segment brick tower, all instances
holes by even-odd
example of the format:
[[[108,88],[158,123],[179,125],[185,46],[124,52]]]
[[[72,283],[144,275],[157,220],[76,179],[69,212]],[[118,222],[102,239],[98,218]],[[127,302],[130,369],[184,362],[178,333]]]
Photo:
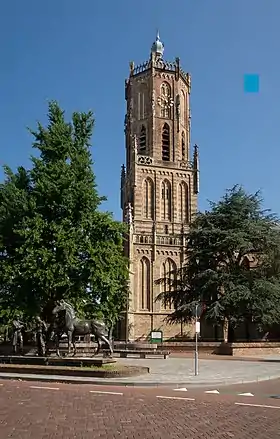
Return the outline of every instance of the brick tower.
[[[137,66],[130,62],[130,74],[125,83],[125,98],[128,105],[125,120],[126,166],[122,165],[121,182],[121,207],[123,211],[123,221],[129,224],[129,232],[125,247],[125,253],[130,261],[130,299],[127,305],[125,324],[121,332],[121,336],[130,340],[146,339],[152,330],[162,330],[164,339],[189,332],[190,328],[184,328],[180,325],[167,325],[163,319],[173,310],[154,300],[162,287],[155,284],[156,279],[169,276],[170,271],[184,263],[184,232],[188,230],[191,215],[197,210],[198,178],[198,151],[195,145],[192,161],[190,154],[190,99],[191,80],[190,75],[181,69],[179,57],[173,62],[168,62],[163,59],[164,47],[158,35],[152,46],[149,61]]]

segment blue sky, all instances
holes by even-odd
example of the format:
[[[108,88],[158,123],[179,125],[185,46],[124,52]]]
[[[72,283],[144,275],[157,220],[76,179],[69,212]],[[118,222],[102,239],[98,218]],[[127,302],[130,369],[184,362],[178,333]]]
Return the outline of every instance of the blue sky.
[[[96,118],[93,146],[94,167],[100,192],[109,198],[102,208],[112,211],[116,218],[120,219],[119,198],[120,167],[124,160],[124,142],[123,125],[125,110],[124,81],[129,72],[129,60],[141,63],[147,59],[158,27],[165,46],[165,59],[172,60],[179,55],[184,69],[192,74],[192,143],[199,144],[201,165],[199,209],[207,208],[207,199],[216,200],[222,196],[225,190],[236,183],[243,184],[248,191],[262,190],[265,206],[280,215],[279,183],[280,149],[279,129],[280,125],[280,61],[279,52],[280,30],[279,24],[280,0],[179,0],[173,3],[166,0],[140,0],[99,1],[49,0],[43,3],[36,0],[11,0],[0,4],[0,128],[0,164],[6,163],[14,168],[19,165],[28,166],[32,140],[25,127],[34,127],[37,120],[46,121],[47,101],[56,98],[69,116],[73,110],[93,110]],[[258,73],[260,77],[260,92],[256,94],[245,94],[243,88],[243,74]]]

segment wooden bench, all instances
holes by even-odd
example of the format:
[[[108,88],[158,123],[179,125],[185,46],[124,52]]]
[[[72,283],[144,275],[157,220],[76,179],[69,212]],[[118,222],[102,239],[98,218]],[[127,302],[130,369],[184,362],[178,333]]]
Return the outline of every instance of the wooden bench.
[[[155,348],[156,349],[146,350],[140,350],[142,349],[136,350],[117,350],[119,349],[114,350],[114,353],[120,354],[120,358],[126,358],[131,355],[136,355],[140,357],[141,359],[145,359],[148,356],[161,356],[165,359],[169,358],[170,352],[168,351],[162,351],[158,350]],[[105,349],[107,350],[103,350],[103,355],[104,357],[109,354],[109,350]]]

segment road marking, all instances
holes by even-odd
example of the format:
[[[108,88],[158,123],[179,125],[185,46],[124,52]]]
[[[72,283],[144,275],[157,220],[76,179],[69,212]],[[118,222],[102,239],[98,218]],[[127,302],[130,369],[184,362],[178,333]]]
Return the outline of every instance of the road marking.
[[[246,406],[256,407],[265,408],[271,408],[280,409],[280,406],[266,405],[257,404],[241,403],[235,402],[235,405]]]
[[[102,391],[99,391],[91,390],[90,393],[104,394],[117,395],[123,395],[123,393],[119,392]]]
[[[175,388],[177,389],[172,389],[175,391],[187,391],[187,388]]]
[[[248,396],[252,397],[255,396],[251,393],[241,393],[237,395],[240,396],[247,396],[250,397]]]
[[[193,398],[178,397],[166,396],[156,396],[157,398],[162,399],[169,399],[180,400],[195,401],[195,399]]]
[[[205,391],[205,393],[210,394],[217,394],[221,393],[217,390],[208,390],[210,391]]]
[[[35,389],[39,389],[54,390],[59,390],[59,388],[53,387],[37,386],[29,386],[30,388]]]

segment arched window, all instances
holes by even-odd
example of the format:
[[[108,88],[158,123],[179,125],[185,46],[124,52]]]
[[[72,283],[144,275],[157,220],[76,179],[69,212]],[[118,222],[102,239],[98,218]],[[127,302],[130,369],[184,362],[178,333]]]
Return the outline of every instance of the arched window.
[[[171,88],[168,83],[164,82],[163,82],[161,86],[160,102],[161,108],[161,117],[168,118],[172,117],[171,116]]]
[[[172,198],[171,189],[171,185],[169,181],[168,180],[164,180],[161,185],[161,219],[163,220],[170,221],[171,219],[171,202]]]
[[[168,124],[166,122],[163,127],[162,134],[162,160],[165,161],[170,161],[170,129]]]
[[[151,283],[150,262],[148,258],[144,257],[140,260],[139,273],[139,291],[140,309],[143,310],[150,310],[150,303]]]
[[[143,197],[142,203],[143,209],[143,214],[144,218],[149,219],[153,219],[154,207],[154,186],[153,181],[149,178],[148,178],[144,180],[143,185],[142,197]]]
[[[169,292],[176,291],[177,285],[176,286],[177,274],[177,269],[176,264],[172,259],[168,258],[162,265],[161,270],[161,276],[164,280],[163,284],[162,285],[162,292]],[[172,303],[171,301],[168,303],[162,303],[162,308],[166,310],[171,310],[172,308]]]
[[[181,141],[182,155],[181,153],[182,157],[182,160],[185,161],[186,159],[186,149],[185,138],[185,134],[183,130],[182,135]]]
[[[140,154],[146,152],[146,140],[147,142],[146,133],[146,129],[144,125],[143,124],[140,131],[139,146],[139,150]]]
[[[189,213],[188,192],[188,186],[185,182],[181,182],[178,187],[178,204],[177,202],[178,210],[178,221],[182,223],[188,223],[189,219]]]

